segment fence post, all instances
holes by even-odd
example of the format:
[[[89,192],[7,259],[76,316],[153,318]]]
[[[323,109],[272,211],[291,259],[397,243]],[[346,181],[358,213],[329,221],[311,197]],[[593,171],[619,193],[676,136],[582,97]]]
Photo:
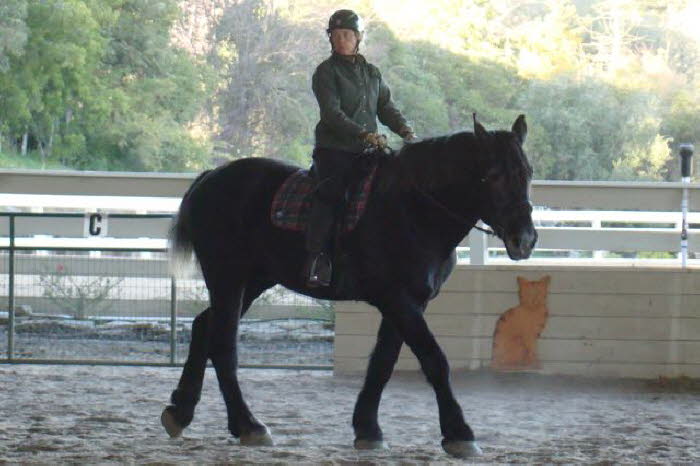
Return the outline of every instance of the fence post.
[[[474,228],[469,232],[470,262],[471,265],[485,265],[488,257],[488,239],[487,235]]]
[[[591,228],[598,229],[598,230],[602,228],[602,222],[600,218],[596,217],[591,220]],[[594,250],[593,253],[593,259],[598,260],[604,259],[605,255],[605,254],[603,250]]]
[[[174,366],[176,362],[177,340],[177,296],[176,281],[175,277],[171,277],[171,321],[170,344],[170,363]]]
[[[690,183],[691,169],[691,162],[693,154],[693,144],[680,144],[681,168],[681,172],[683,187],[681,207],[682,213],[681,238],[681,264],[683,269],[685,269],[687,264],[688,248],[688,231],[687,215],[689,207],[688,190],[686,185]]]
[[[11,361],[14,357],[15,310],[14,281],[15,249],[15,216],[10,214],[9,221],[9,254],[8,301],[8,337],[7,358]]]

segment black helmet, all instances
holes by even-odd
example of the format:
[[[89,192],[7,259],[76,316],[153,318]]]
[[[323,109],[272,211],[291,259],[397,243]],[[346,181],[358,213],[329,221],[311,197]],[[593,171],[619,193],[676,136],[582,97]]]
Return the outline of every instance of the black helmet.
[[[333,29],[348,29],[353,30],[361,35],[364,30],[364,24],[362,18],[352,10],[342,9],[333,13],[330,17],[327,32],[329,35]]]

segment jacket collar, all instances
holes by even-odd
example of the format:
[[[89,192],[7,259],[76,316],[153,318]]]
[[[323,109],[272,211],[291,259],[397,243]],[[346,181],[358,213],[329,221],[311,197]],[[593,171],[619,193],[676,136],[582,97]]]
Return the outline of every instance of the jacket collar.
[[[359,54],[359,53],[355,55],[355,59],[356,60],[352,61],[337,53],[333,52],[331,56],[332,60],[338,63],[343,63],[353,65],[363,64],[367,62],[363,55]]]

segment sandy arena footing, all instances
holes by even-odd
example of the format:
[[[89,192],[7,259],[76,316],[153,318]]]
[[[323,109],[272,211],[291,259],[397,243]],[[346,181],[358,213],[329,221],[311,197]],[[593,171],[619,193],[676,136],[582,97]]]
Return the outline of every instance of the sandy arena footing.
[[[396,374],[388,386],[380,408],[380,422],[390,449],[374,451],[355,451],[350,423],[353,406],[362,381],[360,377],[334,377],[329,372],[249,370],[240,371],[242,388],[255,415],[269,426],[276,445],[272,447],[243,447],[227,432],[224,406],[212,368],[207,371],[202,399],[191,426],[178,439],[170,439],[160,424],[160,414],[178,380],[180,368],[0,365],[0,463],[152,463],[167,464],[240,463],[387,464],[462,463],[447,456],[441,448],[436,403],[432,391],[419,374]],[[496,374],[478,371],[453,374],[455,392],[484,452],[478,463],[590,463],[595,462],[700,463],[700,390],[695,383],[660,384],[647,381],[546,376],[527,374]]]

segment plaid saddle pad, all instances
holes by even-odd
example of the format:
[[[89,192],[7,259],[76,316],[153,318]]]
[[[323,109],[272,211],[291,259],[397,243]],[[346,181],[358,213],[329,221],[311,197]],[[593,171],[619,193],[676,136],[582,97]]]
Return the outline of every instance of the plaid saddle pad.
[[[272,224],[277,227],[284,229],[296,231],[305,231],[311,208],[313,192],[315,188],[315,181],[308,170],[300,169],[289,176],[283,183],[274,195],[270,212]],[[373,180],[376,172],[376,165],[372,170],[359,182],[350,194],[343,221],[343,230],[350,231],[354,229],[366,207]]]

